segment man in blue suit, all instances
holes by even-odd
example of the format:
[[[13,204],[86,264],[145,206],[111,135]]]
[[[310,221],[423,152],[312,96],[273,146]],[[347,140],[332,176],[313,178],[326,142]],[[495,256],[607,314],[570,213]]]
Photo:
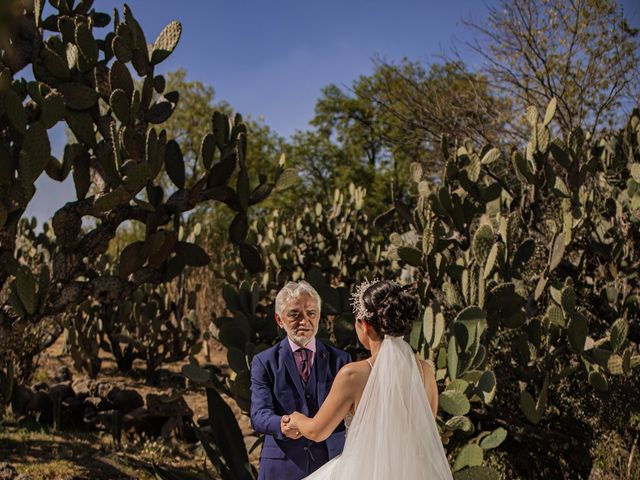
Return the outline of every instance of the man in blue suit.
[[[287,337],[276,345],[254,356],[251,371],[251,422],[255,431],[266,435],[262,450],[259,474],[259,480],[299,480],[310,474],[331,459],[341,453],[344,445],[344,424],[340,425],[329,438],[322,442],[316,443],[301,437],[300,433],[290,428],[287,423],[287,415],[295,411],[301,412],[308,416],[314,416],[328,394],[338,370],[352,359],[346,352],[325,344],[315,338],[320,318],[321,300],[315,289],[305,281],[288,283],[276,296],[275,315],[277,325],[285,330]]]

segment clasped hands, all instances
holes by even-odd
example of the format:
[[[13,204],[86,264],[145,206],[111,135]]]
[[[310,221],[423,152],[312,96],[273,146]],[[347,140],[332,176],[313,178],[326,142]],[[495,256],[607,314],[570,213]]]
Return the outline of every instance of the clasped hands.
[[[297,416],[302,415],[298,412],[295,412],[289,415],[283,415],[281,418],[280,426],[282,434],[291,439],[299,439],[303,436],[299,430],[296,420]]]

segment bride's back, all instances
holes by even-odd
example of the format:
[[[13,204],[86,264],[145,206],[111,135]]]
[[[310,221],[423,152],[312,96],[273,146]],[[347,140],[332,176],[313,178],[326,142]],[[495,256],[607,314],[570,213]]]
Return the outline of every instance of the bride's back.
[[[372,371],[374,361],[369,358],[364,360],[350,363],[341,368],[348,374],[353,391],[354,402],[350,411],[351,417],[354,415]],[[432,369],[428,362],[416,358],[417,369],[420,373],[428,402],[428,406],[432,411],[435,418],[438,406],[438,394],[436,380]]]
[[[362,388],[348,433],[342,460],[338,462],[330,478],[341,479],[359,478],[378,479],[402,478],[415,479],[450,479],[451,475],[428,399],[435,393],[425,375],[431,369],[417,359],[410,347],[401,337],[385,336],[371,369],[365,362],[353,363],[354,388]]]

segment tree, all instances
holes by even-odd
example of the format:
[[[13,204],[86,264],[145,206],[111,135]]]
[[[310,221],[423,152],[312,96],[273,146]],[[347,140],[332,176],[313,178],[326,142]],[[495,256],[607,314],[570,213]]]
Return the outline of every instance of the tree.
[[[479,33],[479,39],[470,45],[473,50],[485,59],[484,74],[500,96],[512,99],[520,110],[529,105],[543,109],[553,97],[559,102],[556,117],[561,130],[565,135],[580,126],[593,135],[598,128],[612,128],[627,116],[620,111],[638,102],[639,85],[638,29],[630,28],[621,9],[614,0],[502,0],[495,6],[491,6],[486,24],[466,22],[472,29]],[[523,122],[511,124],[515,133],[522,138],[526,137]]]
[[[480,142],[495,142],[500,136],[508,103],[494,98],[488,92],[487,83],[478,75],[468,72],[461,62],[430,65],[428,70],[418,63],[405,59],[397,64],[379,62],[372,75],[359,77],[347,91],[334,85],[325,87],[316,105],[316,114],[311,123],[313,130],[296,134],[292,147],[292,157],[310,186],[327,195],[336,188],[346,188],[351,182],[368,187],[367,212],[371,218],[379,215],[399,200],[405,199],[410,176],[409,164],[418,161],[429,175],[436,175],[442,166],[441,141],[442,134],[452,140],[470,138]]]
[[[451,61],[432,64],[427,68],[419,63],[404,59],[398,63],[379,62],[375,72],[369,79],[365,93],[371,102],[379,106],[385,126],[385,135],[395,155],[403,157],[407,162],[418,161],[432,171],[434,166],[441,165],[440,143],[443,135],[451,140],[468,138],[478,142],[498,142],[508,109],[508,102],[496,100],[487,90],[486,80],[480,75],[469,71],[464,63]]]

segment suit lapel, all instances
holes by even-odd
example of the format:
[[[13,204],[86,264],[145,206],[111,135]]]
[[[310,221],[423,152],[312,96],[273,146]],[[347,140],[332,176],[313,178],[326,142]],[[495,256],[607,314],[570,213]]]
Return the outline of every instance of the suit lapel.
[[[317,340],[316,343],[316,355],[314,361],[314,367],[316,370],[317,375],[316,380],[317,381],[316,388],[316,397],[318,400],[318,404],[321,404],[324,400],[328,392],[326,390],[326,379],[328,371],[328,353],[326,347],[321,341]]]
[[[301,399],[305,399],[304,391],[304,387],[299,373],[293,357],[293,353],[288,343],[288,339],[286,337],[280,344],[280,350],[283,357],[285,366],[292,380]]]

